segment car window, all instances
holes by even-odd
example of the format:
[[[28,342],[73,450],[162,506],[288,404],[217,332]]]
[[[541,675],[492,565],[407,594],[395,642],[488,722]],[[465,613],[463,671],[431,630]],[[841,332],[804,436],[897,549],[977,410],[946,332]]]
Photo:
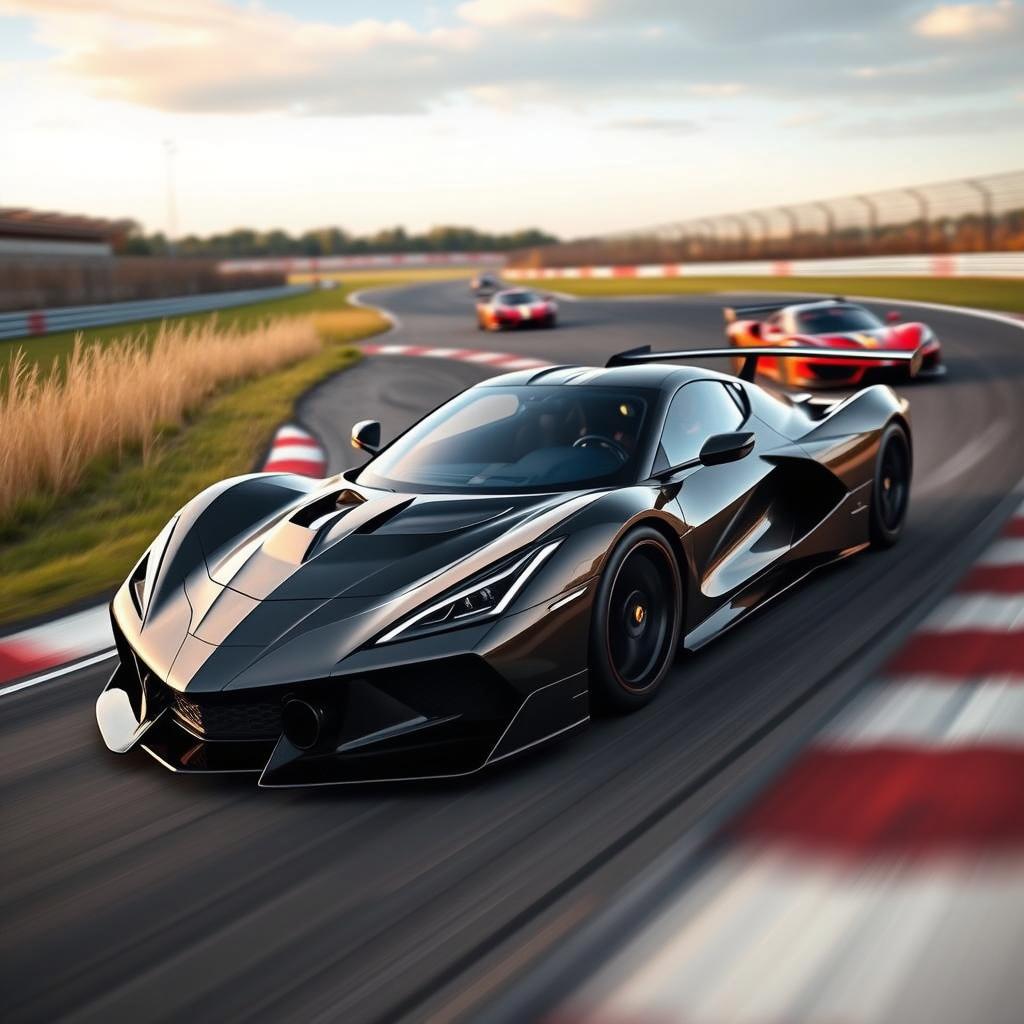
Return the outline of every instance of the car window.
[[[798,332],[808,334],[824,334],[834,332],[841,332],[874,330],[882,326],[881,321],[866,309],[852,306],[833,306],[805,310],[797,314],[796,321]]]
[[[410,492],[499,493],[550,491],[635,482],[643,452],[649,450],[645,431],[646,413],[656,394],[648,391],[578,385],[531,385],[473,388],[434,411],[365,466],[355,479],[367,485]]]
[[[715,381],[697,381],[686,385],[675,395],[669,408],[663,430],[662,445],[668,467],[677,466],[696,459],[702,446],[710,435],[738,430],[746,416],[725,384]]]
[[[502,299],[503,304],[508,306],[525,305],[531,304],[538,301],[537,296],[531,292],[512,292],[504,295]]]

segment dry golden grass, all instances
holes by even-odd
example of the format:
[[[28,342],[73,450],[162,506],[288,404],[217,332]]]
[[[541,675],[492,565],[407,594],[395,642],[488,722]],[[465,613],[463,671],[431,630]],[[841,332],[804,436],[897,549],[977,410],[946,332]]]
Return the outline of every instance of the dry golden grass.
[[[76,345],[60,373],[41,372],[19,352],[12,361],[0,403],[0,524],[10,520],[22,504],[43,497],[64,495],[77,488],[96,459],[109,456],[118,461],[125,453],[141,451],[145,461],[162,434],[181,425],[188,415],[222,386],[281,368],[317,353],[325,343],[311,317],[269,321],[252,330],[222,329],[215,324],[163,326],[152,345],[130,336],[105,347]]]

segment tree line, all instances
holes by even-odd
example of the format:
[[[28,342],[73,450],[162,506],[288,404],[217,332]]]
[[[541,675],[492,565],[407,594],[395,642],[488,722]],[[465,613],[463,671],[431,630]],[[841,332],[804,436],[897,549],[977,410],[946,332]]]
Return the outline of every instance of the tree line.
[[[243,228],[207,236],[187,235],[171,243],[163,233],[144,234],[138,227],[126,233],[117,249],[123,255],[177,255],[223,259],[268,256],[307,256],[362,255],[410,252],[504,251],[538,246],[558,242],[556,237],[535,227],[506,233],[486,232],[467,226],[442,225],[420,234],[410,233],[400,226],[381,230],[371,235],[354,235],[339,227],[326,227],[293,235],[282,229],[265,231]]]

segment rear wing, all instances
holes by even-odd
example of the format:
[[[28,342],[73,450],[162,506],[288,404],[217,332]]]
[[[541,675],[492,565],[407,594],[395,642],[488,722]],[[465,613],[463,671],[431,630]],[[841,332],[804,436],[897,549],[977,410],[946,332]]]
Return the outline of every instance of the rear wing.
[[[923,345],[914,351],[896,351],[829,349],[805,346],[768,346],[653,352],[649,345],[614,354],[606,363],[606,367],[611,367],[683,360],[726,358],[744,360],[738,377],[752,383],[756,377],[758,361],[761,357],[807,359],[815,362],[855,360],[859,362],[907,363],[910,376],[916,376],[920,369],[923,356]]]
[[[758,319],[776,312],[789,306],[802,304],[799,300],[790,299],[785,302],[776,302],[764,304],[754,304],[731,307],[723,307],[723,314],[726,324],[745,319]],[[831,301],[842,302],[847,301],[841,296],[830,296]],[[803,301],[821,301],[821,300],[805,300]]]

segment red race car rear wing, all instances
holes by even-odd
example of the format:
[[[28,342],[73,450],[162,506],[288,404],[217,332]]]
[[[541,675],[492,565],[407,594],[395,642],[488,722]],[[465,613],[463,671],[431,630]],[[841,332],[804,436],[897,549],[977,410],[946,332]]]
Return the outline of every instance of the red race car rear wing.
[[[738,377],[752,383],[756,376],[758,360],[762,357],[806,359],[814,362],[855,360],[859,362],[907,363],[910,376],[916,376],[920,369],[923,356],[923,346],[913,351],[895,351],[832,349],[803,346],[766,346],[718,349],[698,349],[678,351],[653,352],[649,345],[614,354],[606,363],[606,367],[624,366],[643,363],[682,360],[725,358],[742,358],[744,362]]]
[[[745,319],[758,319],[788,307],[805,303],[822,301],[845,302],[845,298],[841,296],[830,296],[828,300],[814,299],[791,299],[785,302],[776,302],[765,304],[755,304],[730,307],[723,307],[723,314],[726,324]]]

